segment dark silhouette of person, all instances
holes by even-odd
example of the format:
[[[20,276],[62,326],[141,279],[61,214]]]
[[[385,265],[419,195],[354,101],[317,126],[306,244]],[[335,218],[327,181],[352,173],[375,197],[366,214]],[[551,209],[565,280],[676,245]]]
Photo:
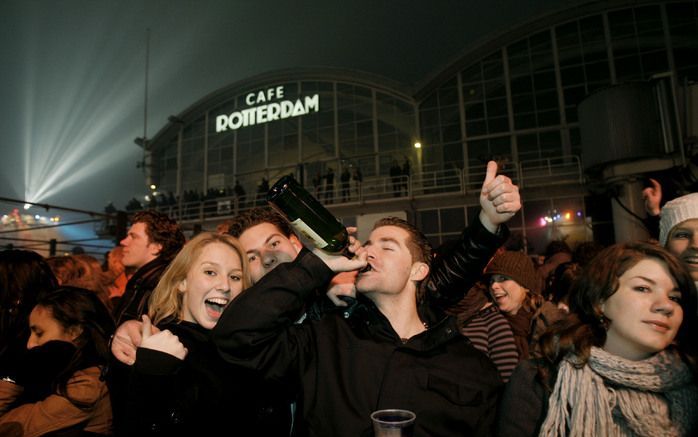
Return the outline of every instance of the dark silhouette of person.
[[[356,190],[357,195],[359,195],[363,178],[362,173],[359,167],[355,167],[354,169],[353,178],[354,182],[355,180],[355,192]]]
[[[341,188],[341,193],[342,201],[344,202],[348,200],[349,196],[350,184],[351,176],[347,167],[345,167],[342,172],[340,176]]]
[[[236,183],[233,188],[234,193],[237,198],[239,207],[243,207],[245,203],[246,197],[246,193],[244,189],[240,183],[239,180],[236,180]]]
[[[332,167],[329,167],[325,176],[325,199],[326,203],[332,203],[333,196],[334,192],[334,179],[335,175]]]
[[[393,160],[392,166],[390,168],[389,172],[393,188],[394,197],[400,197],[401,186],[400,177],[402,173],[402,170],[397,161],[398,160]]]
[[[408,186],[410,178],[411,172],[411,163],[409,159],[405,155],[405,159],[402,168],[402,174],[404,177],[401,186],[404,187],[406,196],[408,194],[409,194]]]

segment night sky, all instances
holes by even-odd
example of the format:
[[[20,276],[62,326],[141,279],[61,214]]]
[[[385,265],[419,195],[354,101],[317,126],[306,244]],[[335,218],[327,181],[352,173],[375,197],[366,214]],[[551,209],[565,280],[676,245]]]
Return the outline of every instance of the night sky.
[[[571,0],[409,1],[268,1],[264,0],[186,1],[177,0],[123,1],[80,0],[64,1],[3,0],[0,6],[0,104],[1,154],[0,196],[98,211],[111,201],[121,209],[132,196],[145,194],[144,175],[136,166],[143,153],[133,140],[144,133],[146,28],[150,28],[147,137],[152,138],[168,119],[217,89],[254,75],[282,68],[324,66],[362,70],[408,84],[419,82],[455,60],[469,45],[554,9],[579,3]]]

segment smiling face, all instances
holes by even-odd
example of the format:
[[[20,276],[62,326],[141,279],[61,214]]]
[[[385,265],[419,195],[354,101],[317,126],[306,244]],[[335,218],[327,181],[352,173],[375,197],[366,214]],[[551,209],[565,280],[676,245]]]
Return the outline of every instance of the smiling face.
[[[604,316],[610,320],[606,341],[603,347],[608,352],[630,360],[641,360],[667,348],[673,341],[677,334],[683,320],[683,310],[680,305],[681,293],[669,272],[665,263],[656,259],[649,258],[640,261],[618,278],[618,290],[600,306]]]
[[[398,294],[407,289],[417,289],[412,281],[421,281],[428,273],[429,268],[425,263],[413,261],[413,256],[409,249],[408,244],[410,236],[407,231],[396,226],[381,226],[372,231],[368,240],[361,249],[366,251],[368,256],[368,266],[358,274],[356,281],[356,291],[370,295],[375,293],[384,294]]]
[[[282,263],[293,261],[301,250],[302,245],[295,235],[285,236],[273,223],[263,223],[249,227],[239,235],[239,239],[240,243],[244,248],[248,258],[250,274],[251,280],[253,284],[257,282],[270,271]]]
[[[688,268],[694,281],[698,281],[698,219],[691,219],[680,223],[672,228],[667,239],[666,248],[675,255],[681,259]]]
[[[53,316],[52,309],[37,304],[32,311],[29,317],[30,333],[30,337],[27,343],[27,348],[31,349],[35,347],[40,346],[49,341],[58,340],[69,342],[73,342],[78,336],[80,331],[76,329],[67,329],[57,320]]]
[[[178,286],[179,291],[184,294],[183,301],[181,319],[198,324],[207,329],[212,329],[216,324],[221,314],[228,303],[243,291],[243,273],[241,260],[237,252],[226,244],[219,242],[212,242],[204,247],[187,272],[186,279],[180,282]]]
[[[528,290],[512,279],[504,275],[499,274],[495,274],[490,277],[489,291],[494,301],[501,311],[512,316],[517,314],[525,301]]]
[[[162,249],[162,245],[157,243],[151,243],[146,232],[146,223],[142,222],[137,222],[130,227],[127,235],[120,243],[123,248],[123,253],[122,264],[127,267],[140,268],[157,257]]]

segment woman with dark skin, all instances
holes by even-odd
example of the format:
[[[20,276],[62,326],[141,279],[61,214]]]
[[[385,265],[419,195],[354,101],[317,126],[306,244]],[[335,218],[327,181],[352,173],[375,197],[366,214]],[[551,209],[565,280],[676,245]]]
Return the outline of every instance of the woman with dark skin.
[[[65,432],[71,435],[112,435],[112,412],[108,388],[102,374],[109,357],[109,340],[114,330],[114,322],[108,309],[92,291],[73,287],[62,287],[40,297],[30,314],[28,324],[31,332],[26,345],[28,351],[22,359],[21,365],[13,379],[5,377],[0,383],[0,435],[12,435],[33,436]]]

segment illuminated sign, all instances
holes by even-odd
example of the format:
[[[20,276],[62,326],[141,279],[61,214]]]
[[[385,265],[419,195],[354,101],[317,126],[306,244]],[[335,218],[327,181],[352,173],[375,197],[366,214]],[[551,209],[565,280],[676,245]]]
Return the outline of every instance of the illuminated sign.
[[[258,105],[229,114],[217,115],[216,120],[216,133],[231,130],[235,130],[241,127],[250,126],[287,118],[301,116],[313,112],[319,112],[319,94],[304,97],[294,100],[284,100],[284,86],[279,86],[246,94],[245,101],[249,106]]]

